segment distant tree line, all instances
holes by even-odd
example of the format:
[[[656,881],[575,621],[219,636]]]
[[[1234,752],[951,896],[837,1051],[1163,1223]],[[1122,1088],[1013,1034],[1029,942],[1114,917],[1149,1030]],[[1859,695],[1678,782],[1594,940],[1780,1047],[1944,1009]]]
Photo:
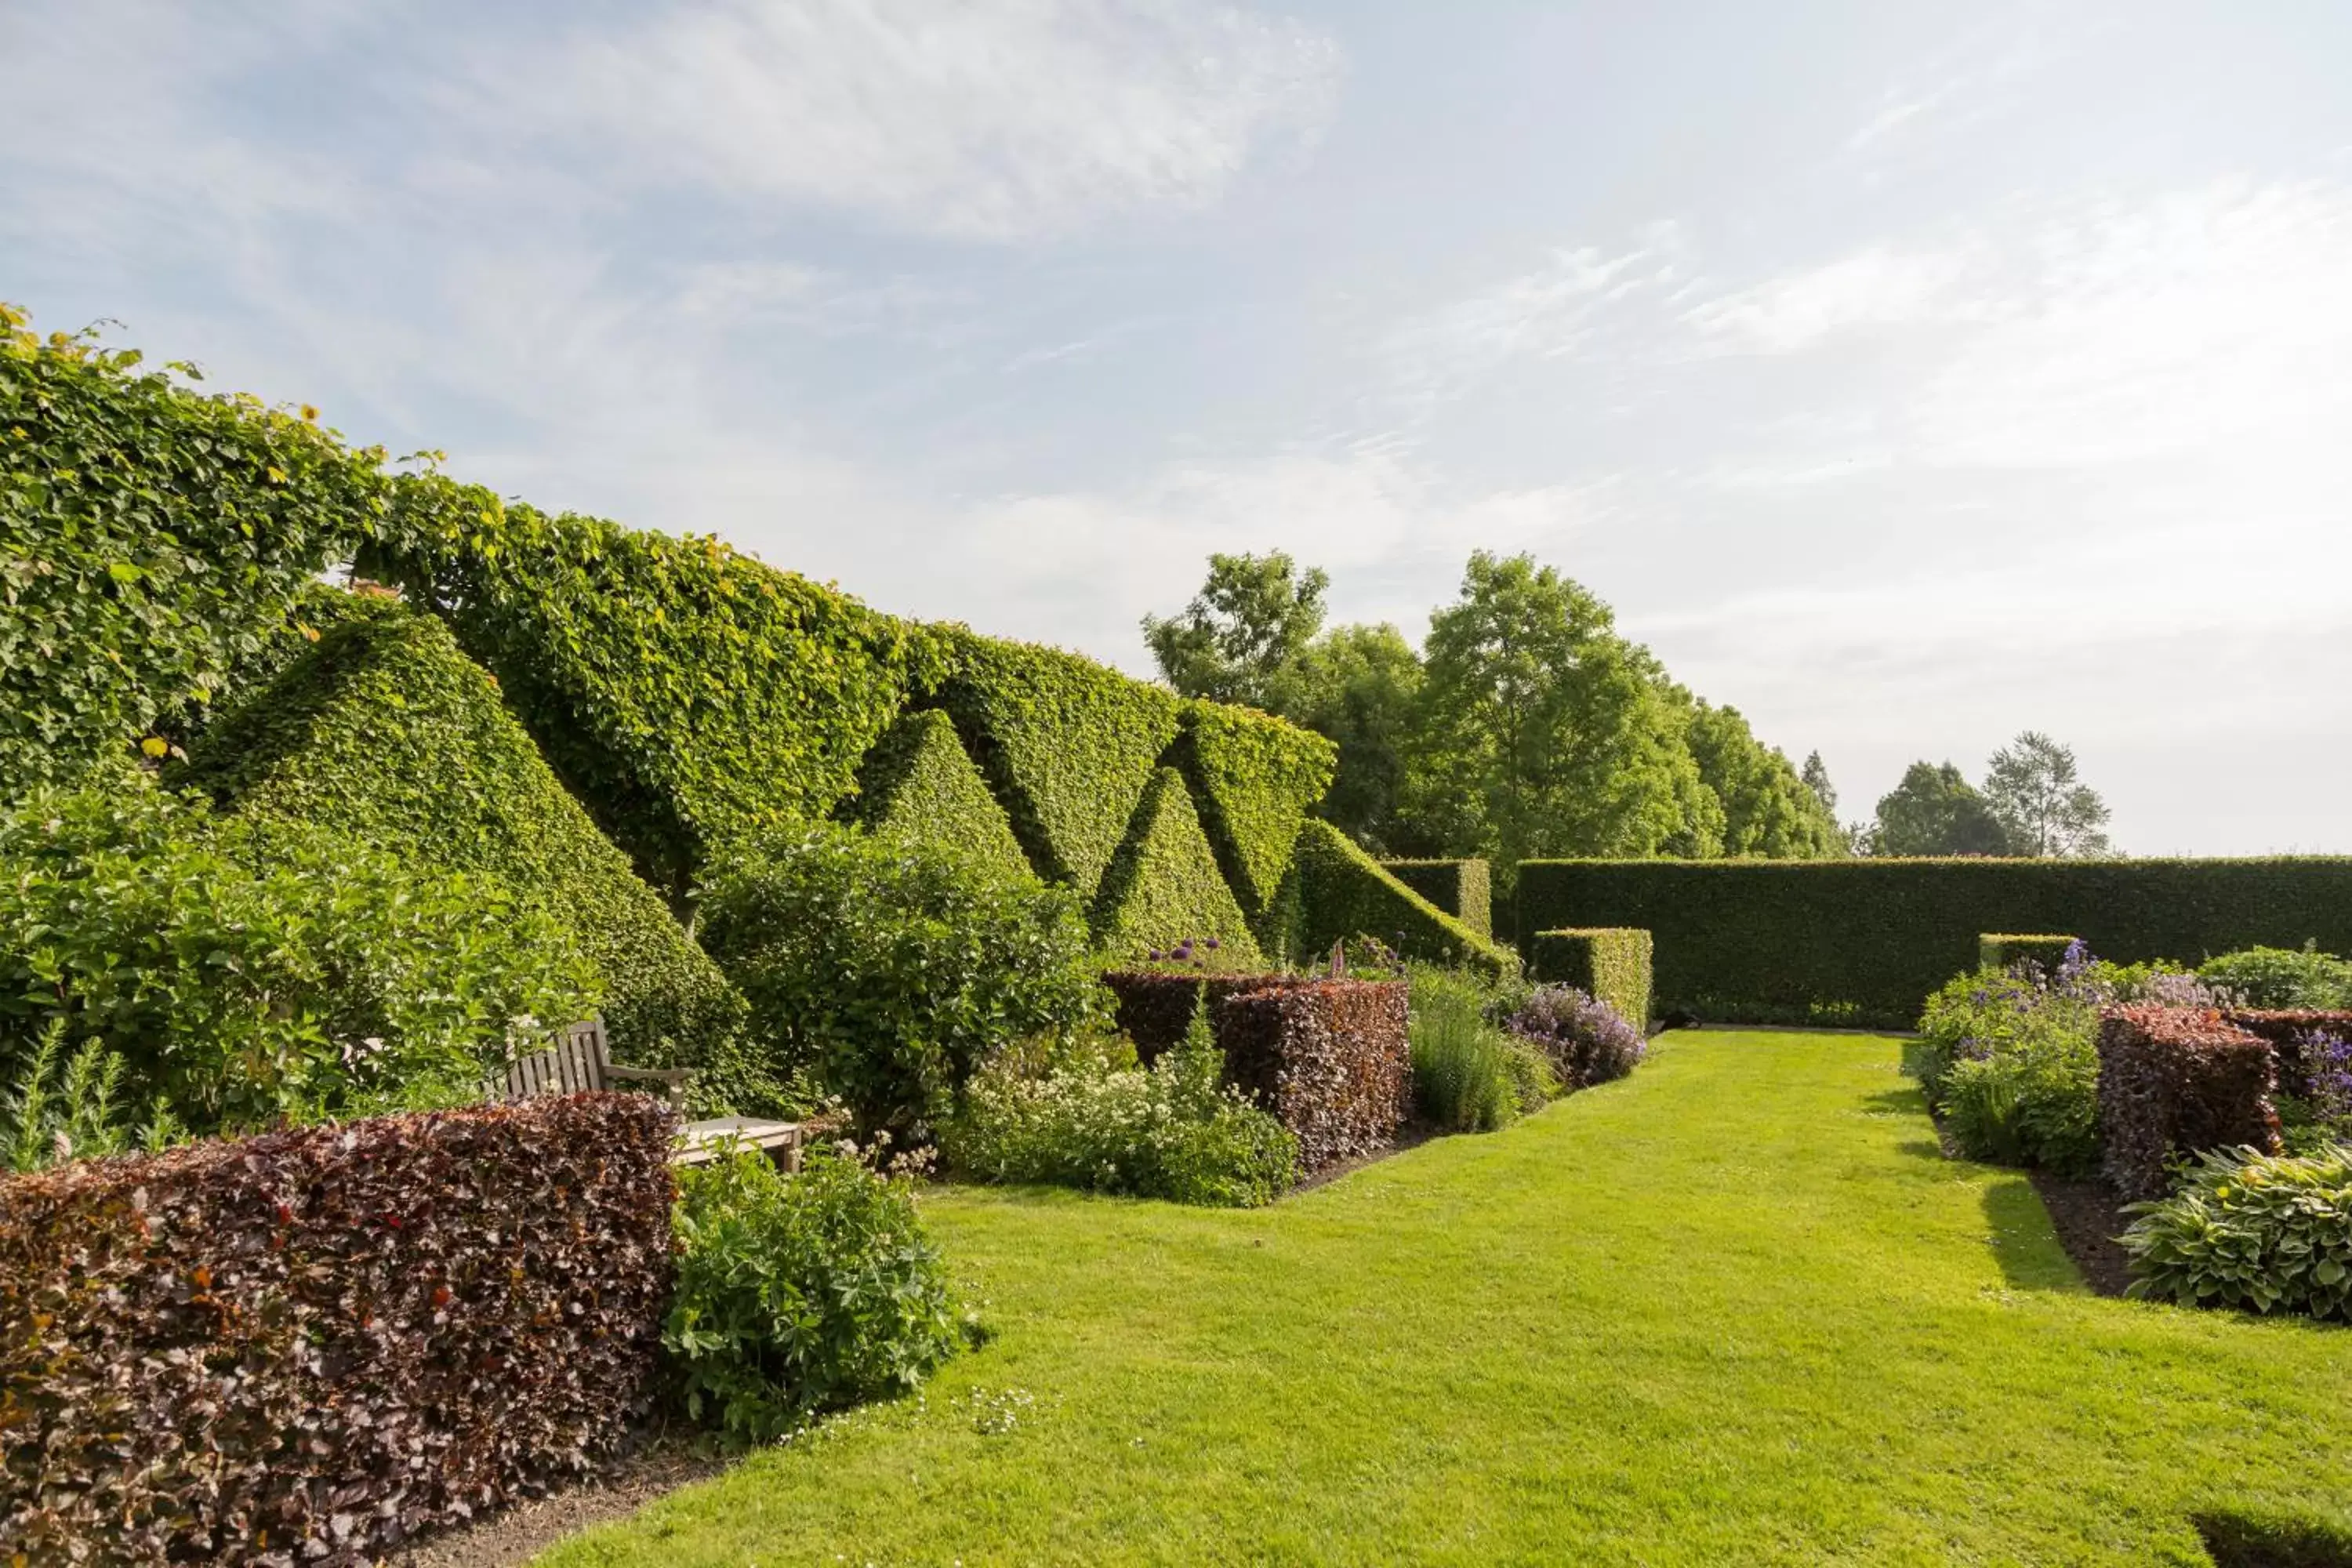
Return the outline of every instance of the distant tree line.
[[[1519,859],[1559,856],[1818,858],[1854,854],[2094,854],[2105,852],[2105,806],[2077,779],[2071,752],[2031,731],[1998,755],[1983,790],[1972,789],[1950,764],[1916,763],[1869,824],[1840,826],[1834,788],[1818,751],[1799,768],[1757,738],[1738,709],[1712,705],[1671,679],[1654,654],[1618,633],[1611,608],[1577,583],[1527,556],[1471,555],[1455,601],[1436,609],[1419,649],[1392,624],[1327,626],[1328,574],[1276,552],[1212,555],[1202,589],[1176,615],[1144,616],[1143,636],[1164,678],[1179,693],[1257,707],[1326,735],[1338,747],[1338,772],[1321,813],[1367,846],[1390,856],[1486,856],[1507,885]]]

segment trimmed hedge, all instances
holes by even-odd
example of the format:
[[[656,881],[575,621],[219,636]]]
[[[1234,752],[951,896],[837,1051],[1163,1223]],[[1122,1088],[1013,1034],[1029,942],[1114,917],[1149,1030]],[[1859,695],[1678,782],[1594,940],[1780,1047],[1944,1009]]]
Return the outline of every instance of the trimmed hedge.
[[[1316,818],[1303,826],[1291,876],[1296,879],[1295,898],[1276,900],[1289,925],[1281,946],[1290,953],[1312,958],[1336,942],[1361,935],[1376,936],[1405,956],[1468,968],[1498,979],[1517,973],[1517,957],[1490,942],[1405,886],[1337,827]]]
[[[1338,751],[1326,738],[1252,709],[1188,700],[1182,706],[1174,758],[1190,785],[1225,878],[1245,912],[1258,918],[1272,904],[1290,863],[1302,824],[1330,785]]]
[[[1380,861],[1381,866],[1409,889],[1482,938],[1494,940],[1490,867],[1483,858],[1456,859],[1402,859]]]
[[[1129,831],[1131,818],[1178,728],[1179,699],[1078,656],[1051,647],[992,639],[959,627],[949,629],[952,670],[936,693],[997,797],[1005,806],[1028,859],[1046,879],[1071,887],[1091,902]]]
[[[1311,978],[1280,973],[1220,973],[1118,970],[1105,973],[1101,979],[1115,995],[1114,1024],[1134,1045],[1139,1059],[1148,1067],[1160,1055],[1181,1045],[1204,994],[1213,1031],[1222,1016],[1223,1003],[1233,996],[1263,989],[1313,984]]]
[[[2187,963],[2257,942],[2352,950],[2352,858],[2105,860],[1864,859],[1801,862],[1542,860],[1520,866],[1517,929],[1523,933],[1570,926],[1633,926],[1654,933],[1658,1007],[1727,1021],[1852,1024],[1907,1028],[1936,987],[1975,963],[1981,931],[2076,932],[2098,956],[2122,963],[2165,958]]]
[[[1247,921],[1221,873],[1181,776],[1171,767],[1156,773],[1137,809],[1133,829],[1107,870],[1090,918],[1099,945],[1116,960],[1139,960],[1148,950],[1171,948],[1190,938],[1217,938],[1221,961],[1254,969],[1262,962]]]
[[[2230,1025],[2265,1039],[2273,1048],[2278,1091],[2307,1099],[2314,1095],[2313,1072],[2315,1065],[2305,1059],[2303,1046],[2307,1035],[2324,1033],[2352,1040],[2352,1011],[2308,1009],[2225,1009],[2222,1016]]]
[[[861,768],[849,815],[877,837],[948,845],[1010,877],[1031,877],[1032,868],[1013,833],[1009,819],[972,763],[947,714],[936,709],[905,713],[886,734]]]
[[[1225,1056],[1226,1080],[1248,1091],[1297,1137],[1301,1172],[1312,1173],[1339,1161],[1370,1153],[1388,1145],[1409,1111],[1411,1083],[1408,987],[1404,982],[1328,981],[1256,988],[1230,996],[1218,1008],[1215,1031]]]
[[[64,1167],[0,1185],[0,1441],[7,1484],[0,1561],[362,1564],[425,1526],[451,1522],[585,1467],[655,1403],[658,1330],[671,1282],[672,1116],[647,1096],[593,1095],[356,1122]]]
[[[2278,1122],[2269,1097],[2274,1086],[2273,1055],[2269,1042],[2228,1022],[2218,1011],[2126,1005],[2101,1009],[2097,1100],[2105,1173],[2126,1198],[2150,1200],[2168,1191],[2170,1162],[2208,1150],[2245,1146],[2269,1152],[2276,1148]]]
[[[143,739],[174,736],[225,691],[325,566],[348,554],[386,503],[382,449],[350,450],[310,419],[268,409],[252,398],[203,396],[141,366],[137,352],[100,350],[87,335],[37,337],[19,311],[0,304],[0,797],[71,777],[94,762],[128,754]]]
[[[2080,939],[2065,934],[1981,933],[1979,938],[1979,967],[2005,971],[2015,963],[2031,961],[2047,973],[2054,974],[2069,950]]]
[[[464,656],[440,621],[391,605],[331,629],[269,685],[212,727],[192,750],[185,779],[248,819],[272,818],[331,829],[421,865],[487,875],[572,932],[604,982],[604,1016],[618,1054],[639,1062],[713,1068],[712,1103],[756,1093],[735,1054],[745,1003],[558,781],[528,735],[506,710],[490,678]]]
[[[1653,976],[1653,940],[1648,931],[1615,928],[1538,931],[1532,940],[1529,977],[1539,982],[1570,985],[1613,1007],[1638,1032],[1646,1030],[1650,1016]]]
[[[895,718],[910,690],[941,672],[942,645],[932,632],[874,612],[848,595],[743,555],[715,537],[672,537],[575,515],[553,517],[429,475],[401,483],[376,571],[448,619],[462,647],[498,676],[505,699],[574,795],[656,886],[678,897],[721,845],[828,813],[854,788],[857,766]]]

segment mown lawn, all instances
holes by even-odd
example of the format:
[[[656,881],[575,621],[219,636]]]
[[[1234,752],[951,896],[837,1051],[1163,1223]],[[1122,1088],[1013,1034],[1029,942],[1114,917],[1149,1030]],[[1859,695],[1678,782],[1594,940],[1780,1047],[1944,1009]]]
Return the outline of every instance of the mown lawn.
[[[546,1564],[1406,1562],[2204,1563],[2188,1510],[2219,1503],[2271,1503],[2339,1519],[2352,1490],[2352,1332],[2107,1300],[2084,1291],[2029,1186],[2015,1174],[1945,1160],[1889,1038],[1741,1033],[1669,1036],[1634,1079],[1570,1099],[1501,1134],[1441,1140],[1263,1212],[1234,1215],[1049,1193],[949,1190],[928,1201],[950,1255],[988,1297],[998,1338],[938,1375],[922,1398],[863,1413],[546,1553]]]

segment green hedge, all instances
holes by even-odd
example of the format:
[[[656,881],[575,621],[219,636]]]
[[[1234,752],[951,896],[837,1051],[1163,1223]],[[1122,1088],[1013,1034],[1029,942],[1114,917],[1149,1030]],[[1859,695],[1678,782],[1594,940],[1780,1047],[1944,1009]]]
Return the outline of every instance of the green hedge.
[[[1517,973],[1517,956],[1490,942],[1405,886],[1337,827],[1319,819],[1309,819],[1302,829],[1292,873],[1296,886],[1276,901],[1291,921],[1284,945],[1297,961],[1312,961],[1339,941],[1367,934],[1395,946],[1404,956],[1471,968],[1497,978]]]
[[[937,694],[999,800],[1006,805],[1015,833],[1031,862],[1047,880],[1072,887],[1087,900],[1094,900],[1162,753],[1178,732],[1179,699],[1080,657],[1054,648],[983,637],[959,627],[950,628],[951,668]]]
[[[1653,938],[1649,931],[1627,928],[1586,928],[1541,931],[1531,938],[1528,973],[1536,981],[1572,985],[1612,1007],[1639,1031],[1648,1028],[1653,986]]]
[[[877,837],[950,845],[1010,876],[1030,877],[1032,869],[1014,837],[1006,813],[992,795],[944,711],[926,709],[901,716],[859,770],[858,793],[851,804],[851,817]]]
[[[1150,782],[1135,815],[1133,829],[1104,877],[1091,917],[1097,941],[1108,955],[1123,963],[1141,959],[1150,949],[1170,949],[1189,939],[1217,939],[1217,968],[1255,968],[1263,962],[1245,916],[1224,880],[1181,775],[1173,768],[1160,768]]]
[[[674,537],[574,515],[551,516],[430,476],[401,484],[383,547],[367,563],[447,617],[465,648],[499,677],[505,698],[576,795],[657,887],[680,894],[719,845],[827,814],[854,788],[857,766],[898,714],[910,689],[940,673],[942,646],[929,631],[874,612],[848,595],[741,554],[716,538]]]
[[[1263,914],[1274,900],[1290,863],[1302,823],[1329,787],[1336,763],[1336,748],[1323,737],[1254,710],[1192,700],[1184,702],[1175,758],[1187,779],[1228,882],[1245,910],[1254,917]]]
[[[2013,963],[2029,961],[2053,973],[2076,938],[2068,934],[2024,933],[1980,933],[1979,940],[1979,966],[2006,971]]]
[[[348,555],[386,503],[381,449],[352,450],[306,417],[268,410],[253,399],[202,396],[140,365],[137,353],[100,351],[85,337],[37,338],[17,311],[0,304],[0,796],[67,777],[150,738],[172,739],[220,698],[324,566]]]
[[[1647,928],[1655,937],[1657,1006],[1717,1020],[1909,1027],[1937,986],[1976,964],[1982,931],[2074,931],[2100,957],[2126,963],[2160,958],[2186,963],[2259,943],[2294,947],[2314,937],[2324,951],[2352,951],[2352,858],[2248,859],[2046,860],[1874,859],[1811,862],[1530,861],[1520,866],[1518,929],[1526,932],[1568,926],[1617,925]]]
[[[335,830],[423,866],[486,875],[572,931],[604,981],[604,1016],[618,1056],[638,1061],[712,1067],[728,1086],[711,1085],[714,1097],[735,1098],[734,1039],[745,1008],[740,996],[557,780],[483,671],[466,658],[439,621],[394,606],[334,627],[249,701],[215,724],[193,749],[184,779],[247,818],[278,818]]]
[[[1493,940],[1491,878],[1489,865],[1483,858],[1457,859],[1403,859],[1381,861],[1381,866],[1403,884],[1482,937]]]

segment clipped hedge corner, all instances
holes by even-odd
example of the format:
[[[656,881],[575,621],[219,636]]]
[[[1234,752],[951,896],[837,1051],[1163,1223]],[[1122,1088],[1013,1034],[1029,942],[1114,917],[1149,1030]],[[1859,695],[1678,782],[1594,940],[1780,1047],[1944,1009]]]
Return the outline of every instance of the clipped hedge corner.
[[[1292,874],[1297,882],[1293,924],[1286,945],[1291,952],[1311,958],[1339,942],[1360,935],[1375,936],[1405,956],[1468,968],[1496,979],[1517,973],[1518,957],[1486,940],[1404,885],[1336,826],[1318,819],[1308,819],[1301,832]]]
[[[2103,1007],[2098,1039],[2097,1103],[2106,1174],[2129,1199],[2155,1199],[2168,1191],[2170,1161],[2206,1151],[2243,1146],[2272,1152],[2277,1148],[2278,1122],[2270,1097],[2274,1086],[2274,1055],[2267,1040],[2236,1026],[2214,1010],[2124,1005]]]
[[[1494,936],[1490,864],[1481,858],[1457,859],[1406,859],[1380,861],[1381,866],[1404,885],[1480,937],[1492,942]]]
[[[1171,767],[1157,772],[1138,805],[1132,830],[1107,871],[1092,913],[1092,924],[1103,951],[1120,960],[1140,959],[1149,949],[1172,948],[1188,939],[1216,938],[1223,964],[1255,967],[1262,961],[1248,923],[1219,868],[1181,776]]]
[[[1621,928],[1559,929],[1537,932],[1531,940],[1530,977],[1540,982],[1570,985],[1611,1005],[1638,1031],[1646,1030],[1652,1011],[1653,941],[1646,930]]]
[[[924,709],[903,715],[884,736],[860,770],[857,794],[851,805],[852,817],[877,837],[948,845],[1008,876],[1027,877],[1033,871],[1012,831],[1010,821],[971,759],[945,711]]]
[[[2070,947],[2080,939],[2065,934],[1984,933],[1979,936],[1979,966],[2004,971],[2020,962],[2031,962],[2047,973],[2055,973]]]
[[[1191,787],[1219,862],[1244,911],[1256,919],[1273,903],[1292,858],[1301,826],[1329,786],[1336,765],[1337,749],[1324,737],[1248,708],[1190,700],[1184,702],[1174,758]]]
[[[1215,1012],[1215,1030],[1224,1053],[1226,1080],[1247,1090],[1297,1138],[1301,1171],[1311,1173],[1344,1160],[1372,1152],[1389,1144],[1409,1110],[1411,1085],[1407,984],[1339,980],[1278,985],[1244,991],[1224,998]]]
[[[452,1522],[583,1468],[655,1402],[658,1335],[671,1279],[672,1117],[646,1096],[590,1095],[329,1126],[74,1165],[0,1184],[0,1436],[7,1486],[0,1561],[363,1564],[427,1526]]]
[[[193,748],[185,780],[247,818],[273,818],[329,828],[422,865],[486,875],[572,932],[604,981],[605,1023],[618,1056],[641,1064],[709,1066],[728,1080],[746,1006],[725,977],[559,782],[532,741],[502,704],[492,679],[465,656],[440,621],[390,606],[333,626],[256,696],[213,726]]]

